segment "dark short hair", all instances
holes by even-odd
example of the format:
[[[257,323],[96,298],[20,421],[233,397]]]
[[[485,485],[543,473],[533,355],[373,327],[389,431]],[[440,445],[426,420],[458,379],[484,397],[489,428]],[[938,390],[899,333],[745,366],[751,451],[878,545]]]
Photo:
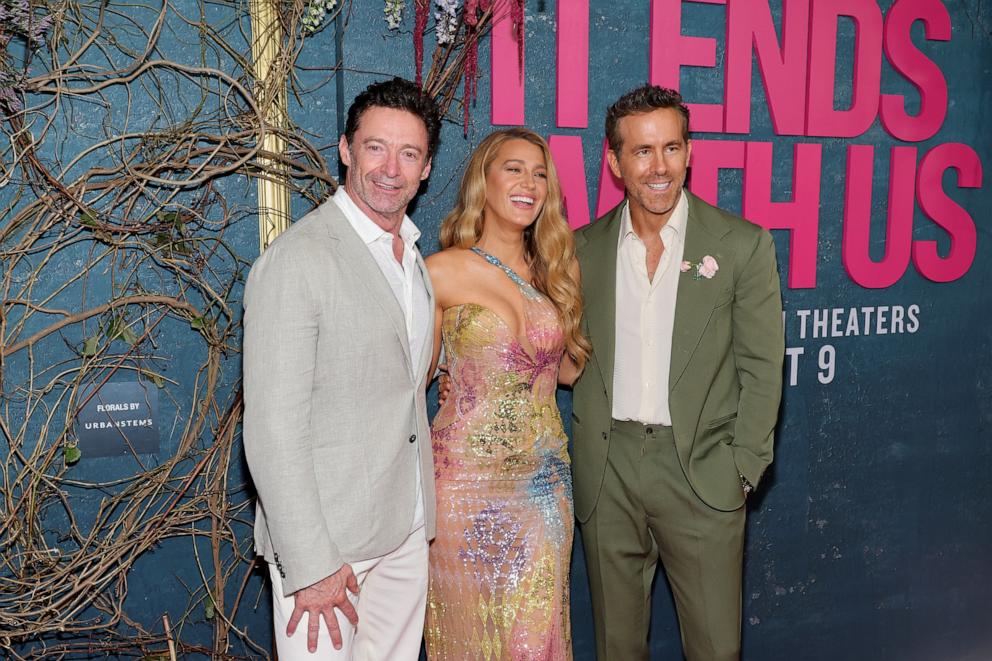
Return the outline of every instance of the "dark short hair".
[[[372,107],[382,107],[407,111],[422,120],[425,126],[428,138],[428,158],[432,157],[436,151],[440,136],[441,116],[436,103],[431,97],[413,82],[396,77],[390,80],[371,84],[355,98],[348,111],[345,129],[345,136],[350,146],[358,128],[362,115]]]
[[[625,94],[609,107],[606,114],[605,125],[605,133],[611,150],[618,153],[623,143],[619,131],[619,123],[622,118],[630,115],[646,113],[659,109],[669,108],[674,109],[679,113],[682,119],[683,139],[688,143],[690,137],[689,128],[689,111],[678,91],[654,85],[646,84]]]

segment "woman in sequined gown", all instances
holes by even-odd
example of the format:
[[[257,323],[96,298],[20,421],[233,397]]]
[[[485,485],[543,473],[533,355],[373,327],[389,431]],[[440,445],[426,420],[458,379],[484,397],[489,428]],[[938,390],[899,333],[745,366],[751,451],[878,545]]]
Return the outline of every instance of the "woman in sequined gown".
[[[525,129],[512,129],[491,134],[476,148],[463,178],[457,205],[441,226],[442,251],[427,260],[438,303],[435,353],[442,338],[452,386],[432,425],[438,515],[437,535],[431,546],[426,638],[428,656],[432,661],[507,660],[563,661],[572,659],[569,612],[569,569],[573,530],[570,459],[555,396],[557,383],[570,384],[580,372],[590,347],[580,332],[581,299],[571,233],[562,215],[560,190],[547,145],[541,137]]]

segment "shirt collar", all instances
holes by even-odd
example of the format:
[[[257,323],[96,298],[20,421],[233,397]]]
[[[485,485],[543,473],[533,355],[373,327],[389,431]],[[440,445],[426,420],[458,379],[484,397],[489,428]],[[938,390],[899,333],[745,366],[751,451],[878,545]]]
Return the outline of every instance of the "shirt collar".
[[[340,185],[335,193],[333,198],[362,240],[369,246],[385,236],[391,236],[363,212],[346,192],[344,185]],[[406,245],[411,246],[420,238],[421,232],[409,217],[404,215],[399,232],[400,237]]]
[[[684,236],[688,215],[688,205],[687,198],[684,189],[680,191],[680,195],[675,207],[668,221],[661,231],[664,232],[666,228],[670,228],[675,232],[677,236]],[[632,223],[629,208],[629,199],[625,203],[621,213],[621,224],[619,238],[620,245],[630,237],[638,238],[632,227]]]

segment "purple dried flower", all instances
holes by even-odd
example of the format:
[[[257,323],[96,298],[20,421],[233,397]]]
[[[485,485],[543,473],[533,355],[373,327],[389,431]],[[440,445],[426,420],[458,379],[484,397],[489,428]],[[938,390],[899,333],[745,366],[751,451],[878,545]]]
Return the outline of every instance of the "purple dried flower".
[[[52,26],[52,15],[45,15],[31,26],[31,33],[30,38],[36,42],[40,42],[45,33]]]
[[[16,90],[10,87],[0,87],[0,110],[6,110],[9,115],[20,111],[22,108],[21,102]]]
[[[41,9],[33,9],[27,0],[0,0],[0,20],[5,24],[5,31],[9,34],[16,34],[26,39],[32,44],[37,44],[41,42],[45,32],[52,26],[52,17]]]

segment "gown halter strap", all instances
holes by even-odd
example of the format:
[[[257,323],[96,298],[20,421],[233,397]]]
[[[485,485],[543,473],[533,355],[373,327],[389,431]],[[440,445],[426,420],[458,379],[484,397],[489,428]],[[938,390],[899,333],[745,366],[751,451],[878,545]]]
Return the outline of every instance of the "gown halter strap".
[[[511,280],[519,286],[529,290],[533,290],[533,286],[520,277],[514,270],[502,263],[499,259],[477,246],[472,246],[470,250],[484,259],[491,264],[504,271]]]

